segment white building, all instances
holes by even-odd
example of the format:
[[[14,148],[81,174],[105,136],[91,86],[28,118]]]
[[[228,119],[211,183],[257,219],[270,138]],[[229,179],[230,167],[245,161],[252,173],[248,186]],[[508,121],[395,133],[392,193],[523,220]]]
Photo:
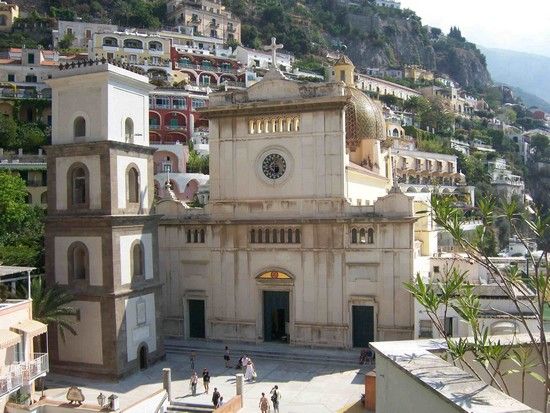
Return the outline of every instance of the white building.
[[[252,68],[264,69],[267,70],[271,66],[272,58],[272,53],[238,46],[234,52],[236,59],[246,66]],[[292,66],[295,59],[293,55],[284,53],[278,53],[276,56],[277,67],[283,71],[291,71]]]
[[[401,5],[402,4],[398,1],[394,0],[376,0],[376,4],[379,6],[393,8],[400,9]]]
[[[108,33],[117,31],[117,26],[110,24],[94,23],[78,21],[67,21],[59,20],[57,29],[52,30],[53,46],[58,49],[59,45],[59,41],[63,39],[67,35],[73,35],[74,39],[72,43],[72,47],[87,49],[89,41],[91,41],[94,33]]]

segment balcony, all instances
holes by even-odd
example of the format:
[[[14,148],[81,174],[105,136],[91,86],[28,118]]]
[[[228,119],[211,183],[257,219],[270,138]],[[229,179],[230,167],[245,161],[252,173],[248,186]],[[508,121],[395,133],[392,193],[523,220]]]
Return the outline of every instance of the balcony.
[[[196,18],[192,18],[188,20],[187,19],[187,24],[190,25],[200,24],[202,21],[202,19],[197,17]]]
[[[51,100],[51,92],[39,92],[34,89],[20,89],[6,88],[2,88],[0,91],[0,97],[10,99],[44,99]]]
[[[28,362],[24,363],[22,367],[22,374],[23,382],[27,384],[31,382],[38,377],[42,376],[49,371],[49,359],[47,353],[34,353],[32,359]]]
[[[150,130],[158,130],[160,129],[160,125],[158,124],[150,124],[149,127]]]
[[[30,361],[26,362],[15,363],[5,367],[5,369],[0,375],[0,396],[3,396],[17,390],[19,388],[23,385],[29,384],[35,379],[43,375],[49,371],[49,363],[48,354],[40,353],[35,353]]]
[[[168,130],[179,131],[185,131],[186,129],[186,125],[176,125],[170,124],[172,125],[166,125],[166,129]]]

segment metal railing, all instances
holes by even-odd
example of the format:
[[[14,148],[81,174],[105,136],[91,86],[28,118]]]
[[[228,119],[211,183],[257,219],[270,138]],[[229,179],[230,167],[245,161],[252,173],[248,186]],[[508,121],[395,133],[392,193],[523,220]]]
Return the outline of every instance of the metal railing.
[[[0,375],[0,396],[3,396],[12,392],[19,388],[23,383],[22,366],[18,364],[14,364],[6,367],[6,371]]]
[[[165,125],[166,129],[171,130],[186,130],[186,125]]]
[[[47,353],[34,353],[32,359],[22,365],[22,374],[23,382],[28,383],[47,372],[48,372],[49,368],[49,361]]]

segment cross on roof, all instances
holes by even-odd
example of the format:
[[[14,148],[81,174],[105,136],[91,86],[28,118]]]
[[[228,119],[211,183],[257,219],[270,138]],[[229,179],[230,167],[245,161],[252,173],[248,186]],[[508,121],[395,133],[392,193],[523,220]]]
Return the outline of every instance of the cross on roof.
[[[272,54],[272,66],[276,68],[276,50],[281,49],[285,46],[281,44],[276,44],[276,38],[272,36],[271,40],[271,44],[266,46],[263,46],[264,50],[271,50]]]

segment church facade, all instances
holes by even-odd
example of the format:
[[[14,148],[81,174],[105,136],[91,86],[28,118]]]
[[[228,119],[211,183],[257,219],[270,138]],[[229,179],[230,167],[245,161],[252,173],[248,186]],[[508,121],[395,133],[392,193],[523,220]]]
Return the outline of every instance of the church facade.
[[[159,229],[159,277],[163,284],[164,333],[171,336],[255,342],[279,341],[291,344],[348,348],[365,346],[372,340],[412,339],[414,322],[413,299],[402,286],[414,272],[415,222],[413,200],[393,187],[389,145],[385,141],[384,119],[378,105],[353,86],[353,67],[344,59],[340,63],[343,72],[337,82],[312,84],[289,81],[272,68],[259,83],[245,89],[210,95],[210,106],[203,112],[210,120],[210,200],[205,208],[190,208],[184,203],[169,199],[159,201],[156,210],[161,217]]]

